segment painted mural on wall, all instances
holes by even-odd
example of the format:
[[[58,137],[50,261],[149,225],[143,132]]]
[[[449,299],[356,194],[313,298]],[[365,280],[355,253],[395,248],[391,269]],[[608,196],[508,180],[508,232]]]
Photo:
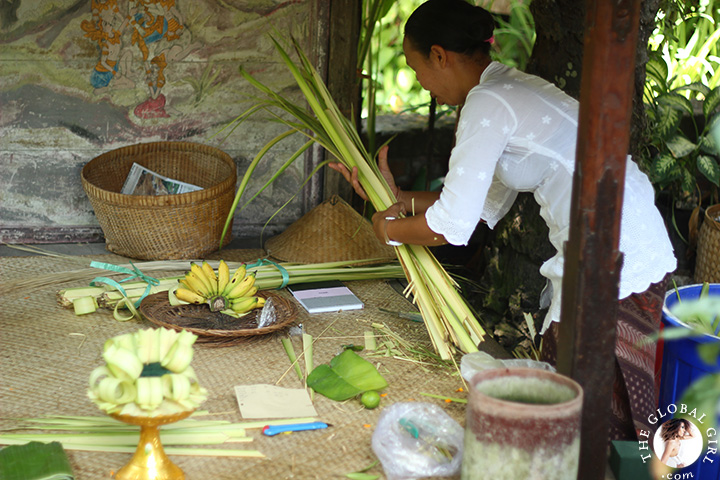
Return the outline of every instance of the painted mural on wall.
[[[93,228],[97,226],[78,177],[83,164],[101,153],[129,144],[162,140],[186,140],[218,146],[235,158],[240,168],[278,131],[276,126],[261,121],[249,122],[246,130],[226,138],[215,136],[226,123],[250,107],[254,91],[238,74],[238,66],[243,66],[273,87],[292,91],[293,80],[277,58],[267,33],[273,30],[292,35],[310,46],[311,0],[12,0],[0,2],[0,205],[0,241],[8,241],[9,231],[38,230]],[[254,208],[274,211],[272,191]],[[290,217],[297,213],[292,208],[285,213]]]
[[[117,0],[91,0],[92,20],[83,21],[81,25],[86,37],[96,42],[99,50],[99,58],[90,76],[90,82],[97,94],[106,89],[136,88],[135,82],[129,74],[138,69],[144,74],[148,89],[148,98],[134,108],[134,114],[141,119],[169,117],[166,107],[166,98],[162,91],[166,83],[165,70],[172,71],[172,66],[200,47],[199,42],[183,45],[180,38],[186,29],[183,23],[183,18],[177,7],[175,0],[131,0],[125,4],[130,9],[125,15],[121,12]],[[130,30],[131,43],[123,42],[123,32]]]

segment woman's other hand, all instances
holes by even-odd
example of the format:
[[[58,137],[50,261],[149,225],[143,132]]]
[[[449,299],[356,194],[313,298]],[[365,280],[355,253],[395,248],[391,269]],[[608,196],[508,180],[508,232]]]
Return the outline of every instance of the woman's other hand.
[[[368,201],[367,195],[359,181],[357,167],[353,167],[351,172],[346,166],[339,162],[332,162],[327,165],[337,171],[352,185],[355,191],[363,200]],[[383,177],[389,185],[391,191],[396,198],[399,199],[400,189],[397,187],[389,167],[387,158],[388,146],[383,146],[378,153],[378,167]]]
[[[400,215],[404,215],[406,211],[404,203],[399,202],[392,205],[387,209],[385,211],[377,212],[372,216],[373,229],[376,236],[382,243],[386,243],[388,240],[392,240],[388,235],[387,229],[389,220],[389,218],[396,219],[400,218]]]

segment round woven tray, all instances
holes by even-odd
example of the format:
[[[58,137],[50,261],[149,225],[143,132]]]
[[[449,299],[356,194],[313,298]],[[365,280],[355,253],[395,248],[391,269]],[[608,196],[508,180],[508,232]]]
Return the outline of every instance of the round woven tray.
[[[202,343],[211,346],[228,346],[254,339],[261,338],[269,334],[277,333],[291,326],[297,317],[297,310],[294,304],[278,294],[267,291],[262,291],[257,294],[273,301],[277,317],[276,322],[266,327],[258,328],[257,323],[261,309],[253,310],[241,318],[237,318],[218,312],[211,312],[207,305],[170,305],[166,292],[161,292],[147,296],[141,303],[139,311],[142,316],[149,321],[159,326],[176,330],[186,330],[198,336],[196,343]]]

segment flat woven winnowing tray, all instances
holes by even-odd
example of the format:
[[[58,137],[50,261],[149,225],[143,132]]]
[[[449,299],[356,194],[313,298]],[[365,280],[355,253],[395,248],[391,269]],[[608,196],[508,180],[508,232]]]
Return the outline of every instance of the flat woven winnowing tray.
[[[291,326],[297,317],[297,308],[291,301],[271,291],[262,291],[257,294],[272,301],[276,314],[275,323],[258,329],[258,322],[261,309],[255,309],[239,319],[219,312],[212,312],[206,304],[198,305],[191,304],[173,305],[169,303],[167,292],[162,292],[146,296],[141,303],[139,311],[142,316],[149,321],[159,326],[176,330],[186,330],[198,336],[197,343],[202,343],[211,346],[229,346],[256,338],[279,332]]]

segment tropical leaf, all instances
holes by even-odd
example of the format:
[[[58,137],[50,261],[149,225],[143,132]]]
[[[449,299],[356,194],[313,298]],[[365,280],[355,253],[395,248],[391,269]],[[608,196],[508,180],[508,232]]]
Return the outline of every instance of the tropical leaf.
[[[658,103],[669,107],[685,113],[691,115],[694,113],[692,104],[689,99],[684,96],[674,92],[670,92],[662,95],[657,98]]]
[[[697,145],[689,140],[682,134],[677,134],[669,138],[666,142],[667,147],[675,158],[680,159],[692,153],[697,149]]]
[[[681,168],[681,188],[686,192],[691,192],[695,189],[696,181],[695,177],[692,172],[691,172],[686,168]]]
[[[307,377],[307,385],[317,392],[335,401],[343,401],[369,390],[381,390],[387,387],[387,382],[372,364],[349,349],[347,349],[332,359],[329,365],[323,364],[316,367]]]
[[[702,174],[715,185],[720,186],[720,168],[717,163],[715,159],[709,156],[705,155],[699,155],[697,159],[697,165],[698,171]]]
[[[372,38],[379,21],[385,17],[394,3],[394,0],[367,0],[363,2],[363,27],[361,31],[361,39],[358,45],[358,70],[362,69],[369,54],[371,49],[371,44]]]
[[[720,374],[715,373],[703,376],[694,381],[685,390],[677,403],[690,406],[689,410],[696,411],[703,415],[708,415],[709,425],[715,427],[717,423],[718,402],[720,399]],[[678,416],[689,418],[692,422],[693,419],[686,413]]]
[[[678,129],[682,115],[680,111],[667,105],[658,104],[654,117],[655,123],[654,122],[655,133],[662,138],[669,138]]]
[[[671,154],[662,154],[656,158],[652,165],[652,174],[658,181],[665,182],[673,180],[679,177],[680,172],[677,160]]]
[[[708,131],[712,131],[716,129],[720,129],[720,112],[718,112],[718,114],[713,115],[709,120],[707,125],[707,129]],[[719,143],[717,146],[719,150],[720,148],[720,142],[718,142]]]
[[[699,345],[697,349],[698,355],[703,361],[709,365],[715,365],[717,362],[720,355],[720,342],[707,342]]]
[[[650,80],[654,81],[663,91],[667,91],[667,80],[669,73],[667,64],[663,58],[658,55],[656,56],[652,56],[646,65],[646,73]]]
[[[713,114],[720,104],[720,87],[716,87],[705,97],[705,101],[703,103],[703,111],[705,118],[709,118]]]
[[[699,151],[706,154],[711,155],[715,155],[720,154],[714,138],[713,138],[711,132],[706,135],[701,137],[698,143]]]
[[[706,85],[700,82],[694,82],[689,84],[675,88],[673,92],[687,91],[687,90],[696,92],[700,93],[704,96],[706,96],[710,93],[711,89]]]
[[[709,374],[700,378],[691,384],[682,394],[682,400],[677,403],[682,403],[697,408],[697,412],[716,412],[720,393],[720,374]]]
[[[713,153],[719,155],[720,155],[720,114],[716,114],[710,121],[707,127],[708,132],[708,137],[712,145]]]

